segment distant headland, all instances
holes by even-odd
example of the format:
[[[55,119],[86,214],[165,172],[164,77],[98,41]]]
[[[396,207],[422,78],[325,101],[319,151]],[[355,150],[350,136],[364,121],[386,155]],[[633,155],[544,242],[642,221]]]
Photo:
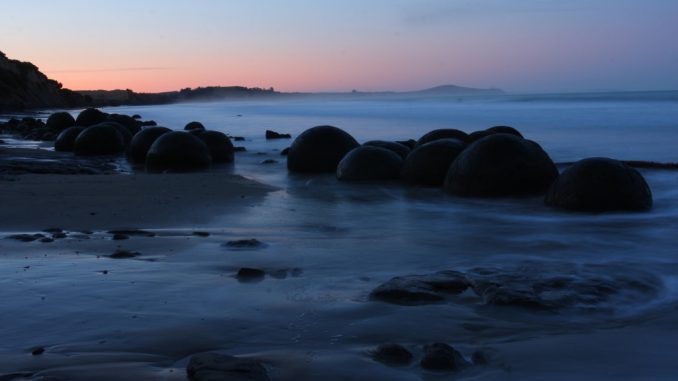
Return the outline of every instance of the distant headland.
[[[272,88],[251,88],[239,86],[223,86],[187,88],[176,91],[153,93],[139,93],[129,89],[121,90],[72,90],[63,88],[62,84],[46,76],[32,63],[7,58],[5,54],[0,51],[0,111],[16,111],[45,108],[68,108],[131,105],[147,105],[223,99],[260,98],[281,98],[315,96],[338,97],[393,96],[489,96],[505,94],[501,89],[481,89],[449,85],[439,86],[423,90],[407,92],[365,92],[354,90],[350,92],[322,93],[291,93],[279,92]]]

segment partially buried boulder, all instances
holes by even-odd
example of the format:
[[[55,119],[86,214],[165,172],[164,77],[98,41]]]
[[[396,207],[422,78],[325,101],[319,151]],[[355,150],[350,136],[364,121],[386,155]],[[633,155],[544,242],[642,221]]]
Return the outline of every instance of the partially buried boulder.
[[[552,185],[545,198],[545,204],[575,211],[595,212],[618,211],[644,211],[650,209],[653,203],[651,191],[643,176],[635,169],[619,161],[607,158],[589,158],[580,161],[567,168]]]
[[[179,172],[186,172],[208,169],[211,162],[209,150],[205,143],[197,137],[186,132],[174,131],[162,135],[152,144],[148,151],[146,158],[146,169],[153,172],[162,172],[166,171]]]
[[[71,114],[67,112],[57,112],[50,115],[46,123],[46,127],[58,133],[59,133],[68,128],[75,125],[75,120]]]
[[[467,147],[455,160],[451,165],[446,176],[444,187],[447,192],[455,195],[467,197],[485,197],[524,196],[544,193],[558,176],[558,171],[551,159],[537,143],[509,134],[500,133],[485,137]]]
[[[187,123],[184,128],[184,130],[188,131],[199,130],[197,131],[202,131],[206,130],[206,129],[202,123],[196,121],[192,121],[192,122]]]
[[[459,140],[463,142],[467,142],[468,134],[462,131],[455,129],[437,129],[429,132],[424,135],[417,141],[416,146],[420,146],[429,142],[441,139],[446,139],[450,138]]]
[[[75,154],[85,156],[118,154],[124,151],[125,145],[124,139],[116,127],[109,124],[99,124],[85,128],[75,139],[73,149]]]
[[[430,186],[441,186],[444,182],[448,170],[451,164],[464,149],[466,144],[456,139],[439,139],[416,147],[408,156],[404,163],[401,175],[402,180],[408,183]]]
[[[162,127],[148,127],[135,134],[131,142],[128,152],[128,158],[134,163],[145,163],[147,153],[151,146],[161,135],[171,132],[170,128]]]
[[[390,150],[398,154],[403,160],[407,157],[411,150],[409,147],[401,143],[388,141],[377,140],[374,140],[363,143],[363,146],[371,146],[383,148]]]
[[[213,162],[218,163],[230,163],[234,161],[234,147],[228,136],[221,132],[217,131],[205,131],[197,135],[207,146],[208,148]]]
[[[122,114],[109,114],[108,119],[117,123],[123,126],[133,135],[140,131],[140,123],[132,117]]]
[[[123,139],[125,146],[129,145],[133,137],[131,133],[126,127],[119,123],[110,120],[97,124],[100,125],[107,125],[115,128],[119,133]]]
[[[269,381],[270,379],[266,370],[257,360],[241,358],[217,353],[203,353],[192,356],[186,368],[188,379],[194,381],[215,381],[219,380],[240,381]]]
[[[88,127],[96,124],[101,123],[107,120],[107,115],[99,110],[94,108],[89,108],[84,110],[77,116],[75,124],[79,126]]]
[[[318,173],[325,172],[335,172],[340,161],[348,152],[359,145],[357,141],[348,133],[336,127],[330,126],[316,126],[305,131],[296,138],[290,147],[288,155],[287,164],[288,170],[292,172]]]
[[[472,143],[485,137],[491,135],[500,133],[504,133],[512,135],[523,138],[523,135],[516,129],[512,127],[508,126],[495,126],[489,128],[485,130],[476,131],[470,134],[467,142]]]
[[[432,343],[424,346],[424,356],[420,362],[421,367],[425,369],[440,371],[460,371],[466,369],[471,365],[457,350],[445,343]]]
[[[393,180],[398,178],[403,162],[402,158],[392,151],[384,148],[368,146],[360,146],[348,152],[344,158],[338,163],[336,175],[338,179],[342,181],[368,181]]]
[[[74,147],[74,143],[77,137],[84,129],[84,127],[76,126],[72,126],[62,131],[57,137],[55,141],[54,146],[55,151],[62,151],[69,152],[73,151]]]

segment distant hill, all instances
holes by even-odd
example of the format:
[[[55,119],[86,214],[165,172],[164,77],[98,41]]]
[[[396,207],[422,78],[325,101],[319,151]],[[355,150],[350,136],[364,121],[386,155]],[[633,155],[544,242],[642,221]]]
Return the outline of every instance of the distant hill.
[[[443,85],[427,89],[411,92],[410,93],[422,95],[429,95],[442,96],[447,95],[458,96],[481,95],[501,95],[505,94],[502,90],[493,88],[489,89],[484,89],[464,87],[453,85]]]
[[[45,75],[32,63],[8,59],[4,53],[0,51],[0,110],[20,110],[34,108],[61,107],[76,107],[84,104],[88,101],[84,96],[67,89],[63,89],[60,83],[50,79]]]
[[[131,90],[87,90],[77,91],[78,93],[90,98],[93,104],[110,106],[121,105],[138,105],[163,104],[180,102],[203,101],[215,100],[228,98],[233,99],[267,96],[272,96],[280,94],[273,89],[250,88],[239,86],[234,86],[222,87],[217,86],[211,87],[186,88],[178,91],[155,93],[137,93]]]

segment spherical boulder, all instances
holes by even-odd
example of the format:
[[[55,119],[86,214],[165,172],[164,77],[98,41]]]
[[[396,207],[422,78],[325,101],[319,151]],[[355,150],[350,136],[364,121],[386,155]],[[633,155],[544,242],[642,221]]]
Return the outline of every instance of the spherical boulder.
[[[342,181],[368,181],[393,180],[398,178],[403,162],[402,158],[396,153],[390,150],[384,148],[371,146],[360,146],[348,152],[340,162],[337,167],[336,174],[337,178]]]
[[[537,143],[509,134],[498,133],[485,137],[468,146],[454,161],[448,170],[443,189],[452,194],[467,197],[487,197],[520,196],[543,194],[558,176],[558,171],[551,159]]]
[[[74,147],[74,143],[77,136],[86,128],[78,126],[73,126],[67,128],[60,133],[57,137],[55,141],[54,146],[55,151],[60,151],[69,152],[73,151]]]
[[[401,174],[401,179],[408,183],[429,186],[441,186],[444,182],[448,170],[451,164],[464,149],[466,147],[464,143],[456,139],[438,139],[416,147],[408,156],[405,160]]]
[[[88,127],[96,124],[101,123],[107,120],[107,114],[97,109],[93,108],[89,108],[84,110],[77,116],[75,124],[79,126]]]
[[[411,150],[409,147],[403,144],[395,142],[378,140],[374,140],[363,143],[364,146],[373,146],[388,149],[394,152],[400,156],[403,160],[407,157]]]
[[[164,134],[173,131],[165,127],[149,127],[143,129],[134,135],[131,141],[128,152],[128,159],[134,163],[145,163],[148,150],[158,137]]]
[[[218,163],[230,163],[234,161],[234,147],[228,136],[221,132],[217,131],[207,130],[198,135],[197,135],[208,147],[213,162]]]
[[[146,167],[148,171],[157,172],[162,172],[166,171],[175,172],[185,172],[203,170],[209,168],[211,160],[209,149],[205,143],[197,137],[189,133],[181,131],[174,131],[163,134],[155,140],[149,149],[146,156]]]
[[[607,158],[596,157],[579,161],[566,169],[551,186],[545,198],[545,203],[548,205],[574,211],[595,212],[620,211],[644,211],[650,209],[653,203],[651,191],[643,176],[635,169],[619,161]]]
[[[449,138],[456,139],[463,142],[467,142],[468,134],[462,131],[455,129],[437,129],[429,132],[422,136],[417,142],[416,146],[419,146],[435,140],[441,139],[445,139]]]
[[[495,126],[489,128],[485,130],[476,131],[470,134],[469,133],[468,142],[469,144],[481,139],[485,137],[493,134],[502,133],[510,134],[519,137],[523,138],[523,135],[519,131],[512,127],[508,126]]]
[[[99,155],[106,155],[117,154],[123,152],[125,147],[125,143],[123,137],[115,126],[108,124],[98,124],[86,128],[79,134],[75,140],[73,149],[75,154],[84,156]]]
[[[123,126],[130,132],[132,136],[141,130],[140,124],[137,120],[130,116],[122,114],[109,114],[108,119],[117,123]]]
[[[205,131],[206,129],[202,123],[196,121],[192,121],[192,122],[187,123],[184,128],[184,130],[189,131],[197,130],[200,131]]]
[[[98,124],[99,125],[107,125],[113,127],[119,132],[123,139],[125,146],[129,145],[133,137],[132,133],[125,127],[122,124],[109,120]]]
[[[317,126],[306,130],[296,138],[290,147],[287,159],[287,166],[289,171],[294,172],[316,173],[325,172],[335,172],[339,161],[351,150],[359,146],[358,142],[348,133],[336,127],[330,126]]]
[[[75,125],[75,120],[71,114],[67,112],[57,112],[50,115],[46,123],[46,127],[58,133],[70,127]]]

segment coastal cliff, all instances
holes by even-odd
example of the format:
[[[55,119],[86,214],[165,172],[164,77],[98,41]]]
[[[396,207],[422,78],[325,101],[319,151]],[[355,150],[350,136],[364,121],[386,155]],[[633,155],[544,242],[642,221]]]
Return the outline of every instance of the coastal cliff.
[[[8,59],[4,53],[0,51],[0,110],[22,110],[36,108],[59,107],[78,107],[88,103],[88,98],[76,92],[63,88],[59,82],[50,79],[31,63]]]

